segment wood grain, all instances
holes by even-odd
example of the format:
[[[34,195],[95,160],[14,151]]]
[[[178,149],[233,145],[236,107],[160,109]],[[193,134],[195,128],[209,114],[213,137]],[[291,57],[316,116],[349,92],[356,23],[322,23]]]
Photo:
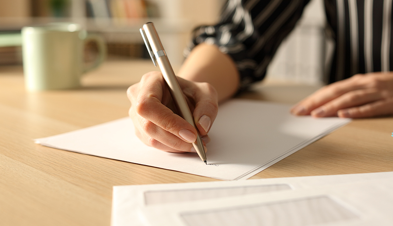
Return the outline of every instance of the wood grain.
[[[25,91],[22,67],[12,67],[0,68],[0,225],[110,225],[112,186],[119,185],[192,182],[203,181],[213,181],[214,179],[161,169],[48,148],[35,144],[32,139],[59,134],[113,120],[127,116],[130,104],[126,96],[126,91],[129,86],[138,81],[145,72],[157,69],[149,61],[117,62],[106,62],[99,70],[86,75],[83,79],[83,89],[37,92]],[[393,118],[383,118],[356,120],[312,144],[258,174],[252,178],[262,178],[376,172],[393,171]],[[239,98],[258,99],[283,103],[295,103],[317,89],[318,87],[268,82],[245,94]]]

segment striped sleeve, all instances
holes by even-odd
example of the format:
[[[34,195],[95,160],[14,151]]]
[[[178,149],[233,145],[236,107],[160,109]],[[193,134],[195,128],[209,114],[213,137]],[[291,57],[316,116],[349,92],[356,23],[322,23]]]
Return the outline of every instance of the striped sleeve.
[[[284,38],[291,32],[300,18],[305,7],[309,1],[307,0],[294,0],[290,1],[276,0],[228,0],[225,5],[222,12],[221,18],[218,24],[210,26],[201,26],[194,29],[192,36],[192,40],[189,46],[185,51],[186,58],[195,45],[202,43],[214,44],[224,53],[230,56],[235,63],[240,75],[240,85],[239,90],[247,89],[253,83],[261,80],[266,76],[267,67]]]

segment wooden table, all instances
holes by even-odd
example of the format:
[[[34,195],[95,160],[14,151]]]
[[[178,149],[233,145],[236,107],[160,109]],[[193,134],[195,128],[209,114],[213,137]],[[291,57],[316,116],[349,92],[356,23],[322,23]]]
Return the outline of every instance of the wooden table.
[[[54,135],[98,124],[127,116],[130,103],[126,97],[126,88],[137,81],[143,73],[155,69],[150,61],[122,62],[108,62],[98,70],[87,75],[83,79],[84,88],[76,90],[37,92],[26,92],[24,86],[23,73],[21,67],[12,67],[0,68],[0,225],[95,225],[110,225],[112,186],[119,185],[213,181],[214,179],[118,161],[58,150],[34,144],[33,139]],[[355,120],[258,174],[252,178],[265,178],[392,171],[393,167],[393,118],[383,118]],[[313,92],[317,87],[269,82],[240,97],[293,104]]]

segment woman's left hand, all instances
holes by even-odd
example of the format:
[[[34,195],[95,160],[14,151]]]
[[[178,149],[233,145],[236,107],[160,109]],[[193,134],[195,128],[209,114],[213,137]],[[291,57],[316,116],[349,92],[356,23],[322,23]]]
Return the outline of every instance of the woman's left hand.
[[[356,75],[350,78],[329,85],[322,88],[296,105],[291,109],[291,113],[295,115],[310,115],[314,117],[323,117],[338,116],[344,118],[361,118],[391,115],[393,115],[393,72],[389,72],[387,73],[371,73],[363,75]]]

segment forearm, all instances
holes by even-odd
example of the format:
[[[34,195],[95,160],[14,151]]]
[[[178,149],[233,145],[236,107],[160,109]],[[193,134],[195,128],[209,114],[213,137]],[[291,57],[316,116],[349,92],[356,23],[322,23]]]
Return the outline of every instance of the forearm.
[[[188,80],[196,82],[206,82],[211,84],[216,90],[218,94],[219,102],[229,98],[235,94],[239,86],[239,75],[234,63],[230,57],[219,51],[219,50],[216,46],[202,43],[193,49],[193,50],[182,66],[179,72],[179,76]]]

